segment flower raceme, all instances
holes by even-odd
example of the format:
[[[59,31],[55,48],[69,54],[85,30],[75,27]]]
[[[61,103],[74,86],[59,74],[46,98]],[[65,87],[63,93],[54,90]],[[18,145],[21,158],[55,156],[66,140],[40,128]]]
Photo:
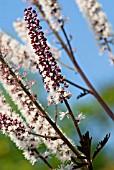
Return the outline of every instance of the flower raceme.
[[[51,26],[51,27],[57,31],[59,31],[63,23],[62,21],[64,20],[64,21],[67,19],[63,19],[61,11],[61,8],[57,1],[58,0],[50,0],[46,1],[48,0],[36,0],[36,4],[37,2],[38,1],[39,1],[40,4],[42,9],[44,12],[46,19],[48,19]]]
[[[0,92],[0,131],[2,131],[2,133],[10,137],[10,138],[16,145],[19,149],[23,150],[23,153],[26,159],[30,161],[33,165],[37,160],[37,156],[34,150],[34,149],[40,145],[40,139],[29,133],[31,130],[32,129],[28,126],[26,124],[23,120],[17,113],[13,112],[11,107],[6,102],[4,98]]]
[[[45,14],[50,18],[48,19],[56,18],[58,21],[62,19],[62,14],[60,10],[61,10],[61,8],[57,1],[58,0],[47,0],[49,1],[45,0],[39,0],[40,3],[42,7],[43,11],[45,11]]]
[[[44,36],[44,33],[41,31],[42,27],[40,26],[40,22],[38,18],[35,10],[32,10],[32,7],[28,7],[30,8],[24,10],[25,13],[24,18],[27,23],[28,33],[29,36],[31,40],[31,43],[36,55],[38,56],[37,63],[38,69],[40,74],[41,74],[43,82],[44,82],[44,86],[47,92],[49,92],[48,100],[48,104],[50,104],[53,102],[57,104],[60,102],[63,102],[64,99],[67,99],[71,97],[71,93],[69,91],[65,91],[65,87],[66,89],[68,86],[68,85],[65,81],[65,77],[61,75],[61,71],[59,67],[58,68],[57,63],[50,50],[50,48],[47,44],[47,40]]]
[[[80,10],[83,14],[85,18],[89,21],[90,26],[92,29],[95,35],[95,37],[97,40],[97,41],[101,48],[106,45],[105,43],[105,39],[111,40],[110,41],[110,42],[114,40],[114,34],[112,30],[111,26],[108,21],[105,13],[103,12],[101,4],[99,4],[97,0],[76,0],[77,5],[78,5]]]
[[[0,31],[0,40],[1,50],[4,55],[7,55],[7,60],[9,60],[11,64],[12,62],[17,65],[17,63],[22,65],[22,67],[33,72],[35,72],[36,68],[36,64],[34,59],[32,58],[36,55],[33,55],[33,53],[31,53],[30,49],[26,48],[26,45],[24,45],[20,44],[17,40],[14,39],[10,36],[5,33],[1,30]],[[22,29],[22,26],[21,27]]]

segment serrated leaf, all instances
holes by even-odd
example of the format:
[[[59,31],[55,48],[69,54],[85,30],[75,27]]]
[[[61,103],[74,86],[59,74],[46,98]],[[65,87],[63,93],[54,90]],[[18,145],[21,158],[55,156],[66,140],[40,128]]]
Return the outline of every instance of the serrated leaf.
[[[108,135],[107,133],[103,140],[99,142],[94,153],[93,152],[92,161],[94,159],[103,147],[104,147],[108,140],[110,136],[110,132]]]
[[[77,146],[78,150],[84,154],[87,158],[88,159],[90,160],[90,156],[91,146],[92,137],[89,136],[89,132],[88,131],[84,134],[86,135],[83,135],[83,139],[84,140],[80,141],[81,146]]]

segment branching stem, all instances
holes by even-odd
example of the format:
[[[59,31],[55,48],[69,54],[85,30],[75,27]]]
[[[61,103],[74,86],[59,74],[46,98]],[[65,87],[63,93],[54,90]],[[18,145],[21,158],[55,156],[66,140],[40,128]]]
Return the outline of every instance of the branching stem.
[[[79,136],[80,140],[83,141],[83,138],[81,132],[79,128],[78,123],[75,118],[73,113],[67,100],[64,99],[65,104],[68,110],[74,124]]]
[[[63,62],[59,60],[56,61],[61,64],[63,66],[67,68],[76,72],[78,71],[74,68],[72,67],[71,67]]]
[[[51,166],[47,160],[43,157],[37,149],[34,149],[35,152],[42,161],[47,165],[50,170],[53,170],[52,166]]]
[[[68,55],[70,58],[75,67],[85,82],[89,88],[93,95],[98,101],[101,105],[112,120],[114,121],[114,114],[113,113],[107,105],[100,96],[89,81],[85,74],[84,73],[81,68],[78,64],[74,57],[74,54],[73,54],[71,46],[66,33],[64,27],[62,27],[63,32],[67,42],[69,45],[70,53],[69,51],[70,55]]]
[[[53,104],[55,105],[55,124],[57,122],[58,112],[58,108],[57,104]]]
[[[85,88],[74,83],[67,79],[65,79],[65,81],[74,86],[84,91],[84,92],[92,94],[92,91],[89,90]]]
[[[48,139],[54,140],[61,139],[59,136],[55,136],[43,135],[30,132],[28,133],[35,135],[33,136],[38,136],[43,138]]]

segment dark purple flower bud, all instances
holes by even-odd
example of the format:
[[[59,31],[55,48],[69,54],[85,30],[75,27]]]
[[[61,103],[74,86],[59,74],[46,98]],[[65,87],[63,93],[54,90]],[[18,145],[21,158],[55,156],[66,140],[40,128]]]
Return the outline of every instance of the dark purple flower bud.
[[[28,11],[29,9],[31,12],[32,8],[33,7],[28,7]]]
[[[64,99],[64,94],[66,99],[67,97],[67,92],[64,91],[64,88],[65,87],[67,87],[67,84],[64,84],[64,80],[62,75],[61,77],[61,71],[59,67],[58,68],[55,58],[51,55],[53,54],[49,51],[50,49],[50,48],[47,44],[47,40],[44,36],[44,34],[42,31],[38,31],[43,28],[40,26],[40,22],[38,18],[36,18],[37,16],[36,12],[30,8],[27,9],[29,10],[25,10],[25,14],[26,16],[25,20],[27,21],[27,27],[29,31],[28,35],[30,36],[31,42],[32,45],[36,55],[38,56],[38,60],[37,69],[39,69],[39,72],[42,76],[42,80],[43,80],[46,91],[50,93],[49,102],[50,103],[54,101],[57,103],[59,102],[57,101],[62,102]],[[61,87],[59,91],[57,90],[59,86],[60,87]],[[55,97],[56,96],[57,96],[57,100]],[[63,89],[62,91],[60,90]],[[68,94],[69,96],[69,91]],[[63,87],[61,86],[65,86]],[[53,96],[54,94],[55,96]],[[57,95],[56,94],[57,92]]]

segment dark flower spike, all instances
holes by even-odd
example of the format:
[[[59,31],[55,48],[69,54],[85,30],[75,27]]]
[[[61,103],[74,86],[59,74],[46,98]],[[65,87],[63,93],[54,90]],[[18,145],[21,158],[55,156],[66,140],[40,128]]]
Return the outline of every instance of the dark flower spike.
[[[37,67],[42,77],[46,91],[49,93],[48,100],[48,105],[52,103],[53,102],[56,104],[60,103],[58,102],[63,102],[64,99],[67,99],[71,97],[71,93],[69,91],[65,91],[65,90],[68,86],[68,85],[65,81],[65,77],[61,75],[61,71],[59,67],[58,68],[57,63],[50,50],[50,48],[47,44],[47,40],[44,36],[44,33],[41,31],[42,27],[40,26],[40,22],[38,18],[35,10],[32,10],[32,7],[28,7],[30,8],[24,10],[25,13],[24,18],[27,23],[28,33],[29,36],[31,40],[31,43],[37,57]]]
[[[94,159],[101,150],[105,145],[107,142],[110,136],[110,132],[108,135],[107,133],[103,140],[99,142],[94,153],[93,152],[92,160],[94,160]]]

